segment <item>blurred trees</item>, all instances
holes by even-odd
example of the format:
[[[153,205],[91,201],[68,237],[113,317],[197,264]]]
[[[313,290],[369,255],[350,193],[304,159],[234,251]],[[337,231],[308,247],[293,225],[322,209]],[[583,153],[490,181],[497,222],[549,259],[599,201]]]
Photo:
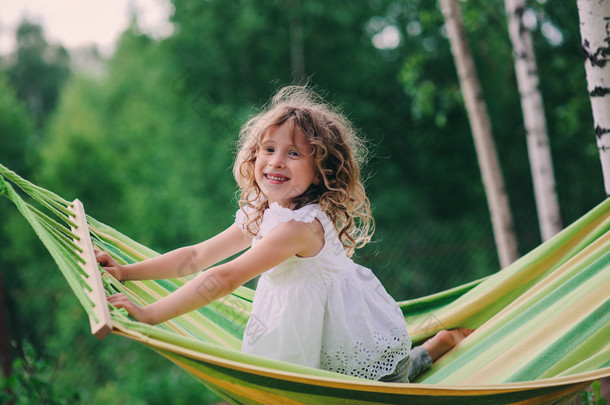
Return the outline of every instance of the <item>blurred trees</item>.
[[[17,98],[14,88],[10,84],[8,77],[5,72],[0,72],[0,135],[2,138],[2,148],[0,148],[0,161],[14,170],[27,175],[30,173],[29,168],[25,161],[25,155],[28,149],[28,145],[34,129],[31,120],[25,107]]]
[[[250,2],[174,0],[176,35],[158,42],[139,32],[137,21],[122,35],[101,79],[73,71],[66,82],[66,61],[60,48],[46,44],[41,28],[29,27],[30,42],[23,40],[24,56],[8,61],[0,83],[0,162],[68,199],[81,198],[89,214],[157,250],[164,251],[207,238],[231,224],[236,209],[235,186],[230,170],[237,131],[251,113],[280,87],[301,79],[302,74],[331,101],[340,105],[369,141],[371,152],[366,181],[377,224],[376,242],[359,252],[357,260],[374,269],[395,299],[408,299],[441,290],[497,271],[498,265],[483,187],[441,13],[435,0],[348,2],[327,3],[321,0]],[[54,402],[188,403],[211,400],[199,384],[155,354],[114,335],[99,343],[89,335],[83,314],[48,256],[9,203],[0,199],[2,221],[0,267],[6,286],[11,338],[17,344],[13,354],[22,361],[16,373],[38,377]],[[591,133],[591,114],[581,56],[576,5],[556,0],[533,3],[526,11],[530,16],[554,161],[563,223],[570,224],[604,197],[594,140],[582,142],[581,135]],[[522,254],[540,243],[526,145],[502,0],[461,2],[464,20],[489,110]],[[22,383],[22,393],[33,386]]]
[[[69,74],[69,56],[67,50],[61,46],[53,46],[47,43],[40,25],[24,20],[17,29],[16,35],[17,49],[15,62],[9,67],[8,71],[11,83],[15,89],[20,100],[24,102],[29,111],[36,126],[40,128],[45,120],[53,109],[58,99],[61,88]]]
[[[0,202],[0,246],[2,250],[0,254],[0,352],[2,367],[2,375],[7,376],[12,374],[13,353],[10,346],[13,335],[10,328],[14,323],[11,318],[14,318],[12,301],[15,297],[12,293],[19,284],[19,280],[16,280],[11,276],[13,265],[7,257],[9,252],[7,250],[11,244],[16,223],[25,222],[16,215],[8,215],[9,212],[15,213],[8,200],[2,198]],[[1,141],[0,154],[0,162],[5,162],[26,175],[30,173],[24,161],[28,142],[33,133],[33,126],[25,108],[19,101],[4,72],[0,72],[0,137]],[[30,230],[21,227],[21,230],[31,234]]]
[[[421,228],[420,232],[393,260],[404,257],[405,268],[413,269],[413,258],[420,255],[414,274],[426,272],[434,274],[433,278],[455,283],[465,269],[476,274],[478,269],[498,266],[489,254],[491,232],[481,214],[486,210],[467,123],[458,91],[458,84],[440,14],[433,1],[415,1],[404,7],[407,23],[396,27],[404,27],[403,43],[409,49],[400,78],[409,97],[407,105],[412,120],[405,129],[406,138],[394,137],[392,150],[404,153],[403,158],[392,161],[407,179],[397,186],[411,189],[410,193],[399,193],[411,199],[420,198],[422,202],[419,216],[410,215],[403,234],[411,228]],[[568,225],[603,198],[600,170],[594,167],[595,144],[589,143],[583,147],[571,147],[591,125],[591,112],[586,103],[585,81],[579,42],[576,5],[549,0],[545,3],[534,2],[526,11],[531,24],[545,104],[553,157],[556,162],[557,189],[564,223]],[[466,28],[487,104],[517,231],[520,254],[529,251],[541,241],[534,231],[537,226],[531,179],[527,172],[529,166],[523,125],[512,63],[511,49],[502,2],[460,2]],[[433,224],[442,219],[442,230],[459,234],[461,238],[427,235]],[[437,271],[433,262],[443,261],[445,268],[457,268],[457,272]],[[442,247],[431,251],[418,246],[437,240]],[[591,185],[587,188],[582,186],[585,181]]]

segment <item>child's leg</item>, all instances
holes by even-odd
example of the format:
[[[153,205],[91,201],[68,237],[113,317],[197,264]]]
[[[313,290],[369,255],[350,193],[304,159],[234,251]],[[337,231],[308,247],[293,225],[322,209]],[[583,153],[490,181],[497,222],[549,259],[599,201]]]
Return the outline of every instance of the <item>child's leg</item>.
[[[445,330],[439,332],[433,337],[426,341],[422,345],[429,353],[433,361],[435,361],[455,346],[474,331],[473,330],[464,328],[459,329]]]
[[[432,363],[442,356],[466,337],[474,331],[467,329],[456,329],[454,330],[444,330],[439,332],[432,338],[425,342],[420,346],[412,348],[410,355],[401,361],[396,367],[395,371],[390,375],[384,376],[379,380],[384,382],[407,383],[414,380],[415,377],[432,366]]]
[[[419,374],[428,369],[432,366],[433,360],[428,351],[427,351],[423,345],[412,348],[410,354],[410,363],[409,367],[408,376],[409,381],[413,381]]]
[[[431,367],[432,363],[459,343],[467,336],[473,332],[473,330],[462,328],[463,329],[445,330],[439,332],[433,337],[425,342],[420,346],[414,347],[411,351],[410,357],[411,357],[409,372],[409,381],[413,381],[417,375]]]

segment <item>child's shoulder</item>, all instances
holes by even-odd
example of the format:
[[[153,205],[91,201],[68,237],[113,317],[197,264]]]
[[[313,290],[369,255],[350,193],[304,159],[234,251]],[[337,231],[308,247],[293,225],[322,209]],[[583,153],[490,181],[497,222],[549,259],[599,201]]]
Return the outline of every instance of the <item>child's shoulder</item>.
[[[291,230],[299,233],[302,231],[316,234],[323,234],[329,222],[328,218],[317,204],[310,204],[295,210],[283,207],[276,203],[272,203],[264,212],[255,239],[259,239],[280,225],[284,225],[287,223],[295,223],[290,226],[282,226],[281,229],[286,230]],[[235,223],[243,229],[246,221],[254,214],[254,210],[249,207],[245,207],[237,211]]]
[[[283,207],[276,203],[272,203],[265,214],[281,222],[286,222],[294,220],[301,222],[312,222],[317,218],[321,218],[323,212],[318,204],[310,204],[295,210]]]
[[[279,213],[281,217],[274,221],[270,221],[269,230],[265,229],[267,224],[263,223],[262,230],[264,234],[269,234],[274,233],[276,237],[279,235],[284,244],[290,241],[296,243],[301,247],[297,253],[297,256],[304,257],[311,257],[320,252],[324,245],[324,227],[315,214],[322,211],[318,208],[312,208],[304,210],[307,206],[297,210],[291,210],[277,206],[282,210],[276,208],[270,207],[269,214]],[[285,210],[290,211],[290,213],[283,211]]]
[[[274,202],[263,212],[263,216],[268,216],[284,222],[292,220],[296,220],[304,222],[312,222],[317,217],[323,216],[323,212],[318,204],[310,204],[295,210],[280,206],[278,203]],[[238,209],[235,216],[239,222],[243,222],[246,216],[249,217],[256,213],[256,209],[250,206],[245,206]]]

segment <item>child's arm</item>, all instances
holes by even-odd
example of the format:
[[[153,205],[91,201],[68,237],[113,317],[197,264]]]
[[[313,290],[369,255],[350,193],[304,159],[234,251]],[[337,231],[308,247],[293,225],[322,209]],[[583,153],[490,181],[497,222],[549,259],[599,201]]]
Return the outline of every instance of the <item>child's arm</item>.
[[[245,249],[250,245],[251,239],[237,225],[233,225],[219,234],[199,244],[176,249],[160,256],[140,262],[126,265],[120,265],[105,252],[96,252],[98,262],[117,279],[121,281],[130,280],[161,279],[180,277],[200,271]]]
[[[301,222],[291,221],[277,226],[248,251],[231,261],[214,267],[203,272],[183,286],[166,297],[145,307],[140,307],[131,302],[122,293],[108,298],[115,307],[126,308],[130,315],[137,320],[152,324],[156,324],[199,308],[211,302],[228,294],[244,283],[267,270],[272,268],[294,255],[309,256],[318,252],[324,244],[323,237],[318,229],[312,231],[312,225]]]

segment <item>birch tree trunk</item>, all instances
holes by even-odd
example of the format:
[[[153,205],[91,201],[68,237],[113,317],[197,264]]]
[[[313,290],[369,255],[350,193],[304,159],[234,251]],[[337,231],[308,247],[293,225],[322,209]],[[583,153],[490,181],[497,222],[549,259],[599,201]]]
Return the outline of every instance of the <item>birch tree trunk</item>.
[[[610,0],[578,0],[577,4],[579,12],[582,47],[585,58],[585,68],[592,109],[596,139],[600,155],[605,191],[610,196],[610,63],[610,4]]]
[[[526,131],[528,152],[533,183],[538,217],[542,241],[548,240],[562,229],[562,225],[556,189],[550,149],[542,98],[539,88],[539,83],[532,39],[529,30],[523,25],[523,14],[525,10],[525,0],[505,0],[505,7],[508,20],[509,33],[513,48],[516,77],[521,101],[522,112]]]
[[[518,258],[516,239],[507,196],[494,143],[492,138],[490,121],[486,106],[484,102],[473,59],[466,37],[460,10],[456,0],[439,0],[440,5],[443,13],[452,51],[455,61],[461,89],[465,102],[472,131],[483,182],[488,202],[496,245],[501,266],[505,267]]]

